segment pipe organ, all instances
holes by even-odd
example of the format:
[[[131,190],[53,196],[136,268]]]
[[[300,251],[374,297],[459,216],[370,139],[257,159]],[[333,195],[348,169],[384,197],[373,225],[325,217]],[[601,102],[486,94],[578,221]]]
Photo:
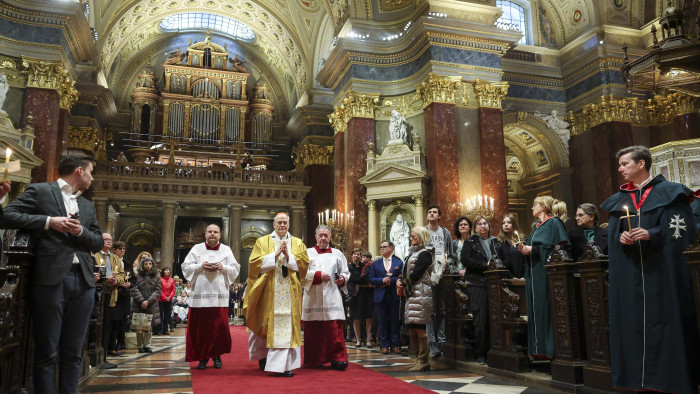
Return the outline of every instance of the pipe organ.
[[[174,51],[163,65],[162,93],[156,89],[157,82],[152,70],[139,74],[139,82],[132,96],[132,133],[143,141],[155,141],[177,139],[185,143],[193,143],[201,150],[207,147],[240,146],[241,141],[247,143],[244,147],[263,149],[265,145],[271,142],[272,118],[274,106],[269,97],[269,87],[263,78],[259,79],[252,91],[254,97],[249,101],[246,87],[249,74],[237,56],[231,60],[226,48],[211,42],[211,37],[207,36],[204,42],[191,43],[186,52]],[[155,128],[156,110],[160,107],[162,111],[162,127]],[[247,129],[245,120],[248,113],[250,118]],[[148,121],[148,129],[143,125]]]

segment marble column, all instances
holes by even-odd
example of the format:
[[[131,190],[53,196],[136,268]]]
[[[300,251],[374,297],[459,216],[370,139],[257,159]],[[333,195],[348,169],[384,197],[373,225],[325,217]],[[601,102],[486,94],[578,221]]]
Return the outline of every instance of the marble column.
[[[359,179],[366,174],[366,153],[368,140],[375,144],[375,122],[373,118],[366,118],[354,117],[347,123],[347,138],[346,153],[347,157],[346,180],[347,212],[354,213],[354,224],[348,229],[348,241],[345,250],[351,250],[355,248],[366,248],[368,244],[368,236],[367,232],[368,226],[368,208],[366,202],[366,188],[359,183]]]
[[[415,220],[415,224],[417,227],[421,227],[425,226],[426,213],[424,207],[424,195],[417,195],[412,197],[414,198],[416,211]]]
[[[303,231],[303,223],[302,219],[303,207],[291,207],[291,216],[290,220],[291,230],[290,228],[291,235],[297,237],[301,239]]]
[[[108,227],[109,229],[108,206],[108,201],[101,199],[96,199],[92,202],[94,202],[98,224],[103,232],[109,232]],[[114,234],[112,234],[112,235],[114,239]]]
[[[161,242],[161,257],[160,268],[170,267],[172,270],[174,256],[175,218],[175,213],[176,203],[172,202],[163,202],[163,216],[161,234],[162,235]]]
[[[479,107],[478,111],[479,115],[480,143],[480,154],[482,189],[482,194],[494,198],[494,208],[495,214],[491,224],[492,228],[499,228],[500,218],[509,211],[507,187],[506,162],[502,116],[501,109],[495,108]]]
[[[222,219],[221,238],[222,242],[223,242],[230,246],[229,238],[230,230],[229,232],[230,224],[230,216],[228,217],[223,217]]]
[[[367,250],[374,256],[379,255],[379,243],[378,236],[379,232],[378,223],[378,213],[376,209],[376,200],[367,200],[368,212],[368,243]]]
[[[455,116],[455,103],[445,103],[433,102],[424,109],[426,156],[427,172],[431,178],[430,205],[439,205],[442,214],[441,224],[449,228],[461,215],[460,208],[457,204],[460,200],[460,188],[458,159],[459,155]],[[424,215],[424,211],[419,214]]]
[[[26,119],[30,114],[34,119],[31,125],[34,129],[35,138],[33,148],[35,155],[45,162],[32,170],[32,182],[45,182],[55,180],[54,175],[57,171],[56,165],[59,157],[57,153],[62,146],[64,138],[63,127],[67,134],[67,123],[64,116],[61,122],[60,96],[54,89],[26,88],[25,93],[25,99],[23,117],[26,127]]]
[[[686,113],[678,115],[673,118],[674,134],[674,140],[683,140],[700,138],[700,131],[699,112],[693,112],[691,113]]]
[[[349,212],[346,206],[345,165],[345,132],[337,132],[334,137],[334,155],[333,168],[334,190],[334,206],[337,211],[342,212]],[[315,209],[319,210],[323,208],[323,206],[319,206]]]
[[[107,232],[108,232],[113,235],[114,238],[117,239],[116,231],[118,223],[119,214],[118,213],[110,214],[108,212],[108,219]]]
[[[593,157],[590,159],[596,164],[595,169],[594,183],[596,191],[595,195],[596,197],[595,205],[599,205],[619,189],[620,185],[624,184],[624,179],[618,174],[618,161],[615,157],[616,152],[621,148],[633,145],[633,140],[631,123],[618,121],[601,123],[591,128],[593,149]],[[591,178],[586,181],[590,182]]]
[[[648,128],[649,132],[650,144],[650,148],[656,146],[660,145],[664,143],[663,135],[662,134],[661,127],[658,125],[649,125]]]
[[[334,207],[334,195],[328,191],[335,188],[336,196],[338,193],[338,188],[343,187],[334,174],[333,166],[328,165],[307,165],[304,169],[304,184],[312,187],[306,197],[305,234],[305,239],[313,240],[316,227],[319,223],[318,218],[318,213]],[[336,204],[335,209],[339,209]],[[292,222],[292,226],[296,225]]]
[[[240,261],[241,243],[241,230],[242,210],[242,206],[236,205],[229,205],[229,245],[237,261],[241,264],[244,263]]]

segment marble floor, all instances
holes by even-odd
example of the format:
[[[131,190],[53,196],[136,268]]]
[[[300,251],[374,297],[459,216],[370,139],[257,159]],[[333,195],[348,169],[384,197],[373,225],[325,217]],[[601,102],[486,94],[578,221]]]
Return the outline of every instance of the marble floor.
[[[80,391],[87,393],[192,393],[189,364],[185,362],[185,347],[184,328],[178,328],[169,336],[154,336],[152,342],[153,353],[140,353],[136,350],[125,350],[122,357],[108,357],[108,361],[118,365],[116,369],[105,370]],[[355,348],[352,343],[347,343],[349,360],[379,372],[430,390],[439,393],[537,394],[547,392],[468,372],[434,365],[430,372],[414,373],[406,371],[412,360],[404,356],[391,354],[383,355],[376,346],[371,349],[365,347]]]

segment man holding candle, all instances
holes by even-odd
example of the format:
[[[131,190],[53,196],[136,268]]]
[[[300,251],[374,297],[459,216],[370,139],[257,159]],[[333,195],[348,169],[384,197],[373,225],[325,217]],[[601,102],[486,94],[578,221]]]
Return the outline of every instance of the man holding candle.
[[[610,347],[613,387],[634,390],[649,390],[685,393],[696,392],[700,377],[700,343],[689,266],[683,252],[695,239],[696,228],[690,204],[693,192],[685,186],[665,180],[664,175],[650,176],[651,157],[648,147],[631,146],[618,151],[619,171],[627,182],[600,207],[610,213],[608,246],[609,256],[609,281]]]
[[[94,273],[94,265],[91,255],[103,248],[103,238],[96,218],[95,205],[79,194],[88,189],[93,179],[91,174],[94,163],[92,157],[82,151],[69,150],[62,153],[57,165],[59,178],[56,182],[30,184],[20,196],[3,209],[0,219],[0,227],[28,230],[36,243],[32,272],[31,304],[34,321],[42,324],[35,324],[33,330],[35,344],[34,351],[33,382],[34,391],[38,393],[76,393],[81,372],[83,345],[95,299],[95,282],[100,273]],[[61,360],[58,369],[58,391],[55,385],[59,351]]]

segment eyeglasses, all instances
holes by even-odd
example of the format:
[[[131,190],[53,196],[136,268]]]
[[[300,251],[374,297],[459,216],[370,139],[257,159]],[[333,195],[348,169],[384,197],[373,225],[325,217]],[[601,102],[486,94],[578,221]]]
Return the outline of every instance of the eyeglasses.
[[[414,235],[410,235],[409,238],[412,239],[416,238],[418,237]]]

